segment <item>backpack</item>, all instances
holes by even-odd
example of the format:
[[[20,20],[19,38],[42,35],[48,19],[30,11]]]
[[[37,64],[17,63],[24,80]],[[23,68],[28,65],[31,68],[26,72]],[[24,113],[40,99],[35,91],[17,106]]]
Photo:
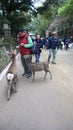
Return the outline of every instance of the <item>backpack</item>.
[[[33,54],[37,53],[36,52],[35,45],[33,45],[30,49],[30,53]]]
[[[49,38],[46,38],[46,42],[45,43],[46,49],[49,49],[50,47]]]
[[[29,48],[31,54],[35,54],[35,46],[33,42],[33,46]],[[28,40],[28,36],[26,36],[27,42]],[[28,44],[29,44],[29,43],[28,42]]]

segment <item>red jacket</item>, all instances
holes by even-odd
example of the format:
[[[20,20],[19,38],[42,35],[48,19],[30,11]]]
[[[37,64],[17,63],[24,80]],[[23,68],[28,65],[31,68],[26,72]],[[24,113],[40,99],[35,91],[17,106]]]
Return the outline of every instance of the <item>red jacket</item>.
[[[26,33],[23,37],[19,37],[19,43],[20,47],[19,45],[20,54],[23,55],[30,54],[30,52],[29,48],[23,48],[25,47],[21,46],[21,43],[28,44],[27,38],[27,34]]]

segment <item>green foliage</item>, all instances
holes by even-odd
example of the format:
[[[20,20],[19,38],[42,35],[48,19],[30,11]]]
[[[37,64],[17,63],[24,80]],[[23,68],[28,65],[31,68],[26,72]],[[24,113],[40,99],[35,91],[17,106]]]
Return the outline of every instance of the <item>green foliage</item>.
[[[4,38],[3,42],[3,46],[6,46],[7,49],[11,49],[15,48],[16,44],[16,42],[14,38],[12,37],[6,37],[8,38]]]
[[[13,12],[10,17],[9,20],[10,18],[12,31],[13,32],[17,33],[18,28],[22,26],[26,26],[31,20],[31,17],[29,13],[19,12]]]
[[[38,8],[38,11],[40,14],[41,15],[48,20],[53,19],[55,16],[56,15],[58,6],[54,4],[49,4],[47,5],[46,5],[42,7]]]
[[[2,71],[8,63],[9,63],[10,59],[7,53],[5,46],[1,47],[0,48],[0,74]]]
[[[2,25],[3,21],[3,17],[0,13],[0,38],[2,36],[3,32],[3,26]]]
[[[64,23],[60,23],[63,24],[64,28],[64,34],[66,31],[66,34],[70,34],[71,29],[72,31],[73,21],[73,0],[67,0],[65,4],[66,5],[64,5],[58,9],[58,16],[65,18],[64,19]]]
[[[37,33],[41,33],[39,34],[44,35],[45,34],[45,30],[49,29],[48,28],[48,27],[53,20],[53,18],[54,20],[57,15],[58,5],[54,3],[51,4],[50,2],[49,4],[45,2],[45,5],[44,3],[43,7],[38,8],[38,12],[40,15],[39,14],[36,20],[36,24],[35,31]],[[52,1],[51,0],[51,2],[52,2]]]
[[[13,44],[14,42],[13,38],[11,37],[8,37],[4,38],[4,40],[5,43]]]
[[[0,0],[1,4],[1,8],[3,17],[7,19],[11,24],[10,23],[12,33],[16,33],[16,30],[21,26],[26,26],[26,24],[29,24],[27,23],[31,21],[31,17],[30,17],[29,13],[28,13],[31,8],[32,4],[32,0]]]
[[[52,0],[49,2],[46,0],[46,1],[43,6],[38,8],[37,11],[38,11],[37,18],[34,18],[36,19],[32,22],[33,28],[31,29],[33,29],[35,33],[37,33],[41,35],[45,35],[45,31],[53,20],[57,15],[58,6],[59,5],[55,3],[58,1],[53,2]],[[51,3],[52,1],[52,5]]]
[[[2,7],[3,14],[4,16],[9,17],[12,12],[17,10],[22,11],[22,10],[27,11],[28,11],[30,6],[32,6],[32,0],[0,0],[2,5],[1,7]]]
[[[4,45],[3,44],[3,42],[1,38],[0,40],[0,46]]]
[[[73,0],[67,0],[66,4],[59,8],[58,11],[58,15],[67,15],[71,16],[73,12]]]
[[[48,24],[48,20],[43,17],[44,16],[38,15],[37,18],[31,23],[35,26],[31,29],[33,29],[33,31],[35,34],[39,34],[43,36],[44,34],[45,36],[45,31],[47,27]]]

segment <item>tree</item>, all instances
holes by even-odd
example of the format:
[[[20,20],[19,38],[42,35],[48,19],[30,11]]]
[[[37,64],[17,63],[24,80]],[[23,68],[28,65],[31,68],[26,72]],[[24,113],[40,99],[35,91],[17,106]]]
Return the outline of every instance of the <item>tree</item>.
[[[43,4],[43,6],[38,8],[37,9],[37,16],[34,21],[33,23],[32,21],[32,25],[34,25],[33,29],[35,32],[36,33],[40,33],[38,34],[44,35],[45,34],[45,30],[49,29],[48,28],[48,27],[55,17],[56,17],[58,8],[60,1],[58,0],[55,1],[51,0],[50,1],[46,0]]]
[[[64,25],[64,30],[69,36],[70,34],[70,33],[73,28],[73,14],[72,16],[73,12],[73,0],[66,0],[68,1],[64,4],[66,5],[64,5],[58,9],[58,16],[63,17],[65,22],[64,23],[66,24],[60,23]]]
[[[17,10],[22,11],[28,11],[29,9],[29,7],[30,9],[32,5],[33,6],[32,0],[0,0],[1,4],[1,8],[3,13],[3,16],[6,16],[8,18],[12,12]]]
[[[33,3],[32,1],[34,0],[0,0],[2,13],[1,15],[3,15],[4,20],[9,21],[11,28],[12,32],[16,32],[17,28],[21,26],[25,26],[23,25],[27,26],[25,25],[28,24],[29,21],[30,23],[31,19],[31,13],[29,13],[29,10],[32,10],[31,6],[32,7],[34,8]]]
[[[36,18],[34,17],[32,18],[32,22],[30,23],[29,28],[30,32],[36,34],[41,34],[39,35],[43,36],[45,35],[45,31],[46,29],[48,24],[48,20],[43,17],[42,15],[38,14]]]
[[[18,28],[23,27],[24,25],[24,27],[29,23],[31,22],[31,15],[28,11],[28,13],[21,12],[17,13],[19,12],[13,12],[10,17],[9,19],[11,22],[11,26],[12,32],[18,33],[17,32]]]

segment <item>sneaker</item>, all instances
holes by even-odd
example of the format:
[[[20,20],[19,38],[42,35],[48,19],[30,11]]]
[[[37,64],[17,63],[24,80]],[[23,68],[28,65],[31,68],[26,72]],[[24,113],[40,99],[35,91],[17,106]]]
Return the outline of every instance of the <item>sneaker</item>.
[[[54,62],[52,62],[52,64],[57,64]]]
[[[31,77],[32,75],[32,73],[26,75],[27,79]]]
[[[26,76],[27,74],[28,73],[23,73],[22,76]]]

